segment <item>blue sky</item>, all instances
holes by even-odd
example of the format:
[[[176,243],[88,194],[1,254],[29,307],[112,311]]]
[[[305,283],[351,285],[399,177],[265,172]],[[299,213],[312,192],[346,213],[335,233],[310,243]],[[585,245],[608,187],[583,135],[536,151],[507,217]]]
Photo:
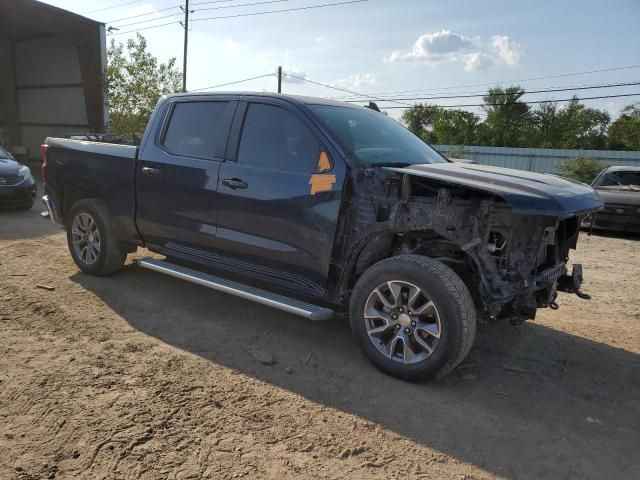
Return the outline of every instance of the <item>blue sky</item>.
[[[591,1],[587,0],[524,1],[422,0],[370,0],[362,3],[267,15],[192,22],[189,47],[188,89],[196,89],[274,72],[277,65],[283,65],[285,70],[308,79],[367,94],[386,92],[412,91],[398,94],[406,97],[481,92],[490,84],[510,85],[511,81],[640,64],[640,0]],[[177,8],[153,14],[157,10],[177,6],[181,0],[146,0],[130,2],[123,0],[47,0],[46,2],[107,23],[115,19],[150,13],[144,16],[113,23],[121,32],[179,20],[178,16],[130,26],[125,24],[181,13]],[[219,0],[194,6],[193,19],[334,3],[342,0],[280,0],[273,3],[242,7],[238,5],[269,0]],[[528,89],[640,81],[640,67],[600,73],[533,80],[519,83]],[[175,56],[182,65],[182,28],[177,24],[139,31],[148,39],[150,51],[162,60]],[[334,97],[347,95],[289,77],[285,79],[284,92]],[[588,105],[606,109],[615,117],[624,105],[640,101],[640,97],[585,101]],[[224,88],[236,90],[274,91],[276,78],[266,78]],[[582,91],[582,97],[640,92],[640,86]],[[528,96],[529,100],[570,97],[571,91]],[[437,104],[476,103],[481,99],[433,100]],[[123,42],[135,33],[107,37]],[[124,3],[129,4],[92,13],[87,12]],[[207,0],[192,0],[193,5]]]

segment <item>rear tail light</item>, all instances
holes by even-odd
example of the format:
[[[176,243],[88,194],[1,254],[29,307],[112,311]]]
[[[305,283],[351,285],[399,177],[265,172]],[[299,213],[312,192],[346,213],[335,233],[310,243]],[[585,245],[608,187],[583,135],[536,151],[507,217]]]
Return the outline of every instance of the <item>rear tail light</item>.
[[[42,161],[41,171],[42,175],[42,180],[45,184],[46,182],[46,173],[47,155],[48,145],[44,144],[40,145],[40,150]]]

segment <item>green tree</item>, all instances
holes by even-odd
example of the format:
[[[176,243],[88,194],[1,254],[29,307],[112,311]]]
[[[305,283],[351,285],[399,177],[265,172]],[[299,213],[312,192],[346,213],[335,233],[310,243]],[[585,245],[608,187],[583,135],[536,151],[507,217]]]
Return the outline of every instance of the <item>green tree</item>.
[[[601,171],[608,166],[594,159],[579,157],[565,162],[559,166],[559,171],[562,176],[566,177],[588,184],[590,184]]]
[[[433,105],[419,104],[406,110],[401,117],[407,127],[426,142],[436,144],[575,149],[600,149],[604,148],[640,150],[640,104],[630,105],[624,109],[619,119],[610,124],[611,119],[607,111],[587,107],[575,97],[563,107],[553,101],[542,103],[533,109],[521,99],[525,92],[520,86],[491,88],[484,97],[484,109],[487,114],[485,121],[481,122],[478,116],[465,110],[454,110]]]
[[[405,110],[401,119],[408,129],[428,143],[440,144],[469,145],[474,143],[479,119],[478,115],[462,110],[452,110],[432,105],[419,105]]]
[[[574,97],[565,108],[559,111],[559,118],[561,133],[561,139],[560,148],[573,149],[603,149],[606,145],[606,132],[610,121],[610,117],[607,111],[589,108],[580,103],[578,99]]]
[[[640,150],[640,107],[637,103],[636,105],[629,105],[624,108],[619,118],[612,123],[608,130],[608,147],[613,149],[630,150]]]
[[[180,91],[181,87],[181,72],[175,67],[176,59],[172,58],[166,63],[159,63],[157,59],[147,51],[147,41],[142,35],[137,34],[137,40],[129,39],[125,46],[112,40],[107,53],[108,57],[108,63],[105,73],[105,82],[109,107],[109,132],[129,138],[135,135],[139,136],[143,133],[150,116],[159,98],[163,95]]]
[[[529,146],[532,132],[532,124],[529,106],[520,100],[525,92],[520,86],[514,86],[502,89],[501,87],[491,88],[483,98],[484,102],[484,109],[488,115],[480,132],[483,136],[479,138],[483,145],[503,147],[514,147]]]
[[[410,131],[428,143],[436,143],[435,138],[432,132],[434,123],[442,109],[436,106],[424,104],[418,104],[405,110],[401,117],[402,121]]]
[[[476,133],[479,121],[479,117],[473,113],[462,110],[457,110],[441,109],[433,123],[432,134],[437,144],[458,145],[474,145],[476,138]]]
[[[559,109],[556,103],[542,103],[532,113],[531,117],[535,134],[533,135],[532,142],[533,143],[527,146],[539,148],[560,148],[563,136],[563,126]]]

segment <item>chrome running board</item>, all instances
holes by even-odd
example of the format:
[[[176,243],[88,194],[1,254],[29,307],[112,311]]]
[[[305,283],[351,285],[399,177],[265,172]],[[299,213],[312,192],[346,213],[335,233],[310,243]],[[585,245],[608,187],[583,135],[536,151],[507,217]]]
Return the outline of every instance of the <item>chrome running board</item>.
[[[139,266],[178,278],[216,290],[227,293],[290,313],[304,317],[314,321],[322,321],[330,319],[333,315],[333,310],[304,302],[236,282],[228,280],[164,261],[150,258],[144,258],[136,261]]]

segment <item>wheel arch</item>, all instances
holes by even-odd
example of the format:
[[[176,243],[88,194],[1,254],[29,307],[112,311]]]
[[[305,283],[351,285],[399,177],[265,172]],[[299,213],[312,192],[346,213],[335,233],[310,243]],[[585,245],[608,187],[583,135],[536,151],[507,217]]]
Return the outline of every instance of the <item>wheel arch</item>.
[[[103,189],[94,181],[83,179],[73,179],[65,182],[66,184],[62,191],[61,206],[61,219],[63,223],[66,223],[68,214],[70,213],[76,203],[82,200],[94,199],[99,200],[103,195]]]
[[[349,301],[350,294],[359,277],[370,267],[384,259],[404,254],[410,254],[428,257],[441,262],[448,266],[458,274],[472,294],[475,301],[478,289],[476,276],[477,266],[468,253],[463,251],[461,247],[452,241],[432,230],[412,230],[414,231],[397,232],[383,231],[367,238],[364,246],[353,246],[357,253],[352,254],[354,259],[346,272],[343,288],[346,293],[344,298]]]

